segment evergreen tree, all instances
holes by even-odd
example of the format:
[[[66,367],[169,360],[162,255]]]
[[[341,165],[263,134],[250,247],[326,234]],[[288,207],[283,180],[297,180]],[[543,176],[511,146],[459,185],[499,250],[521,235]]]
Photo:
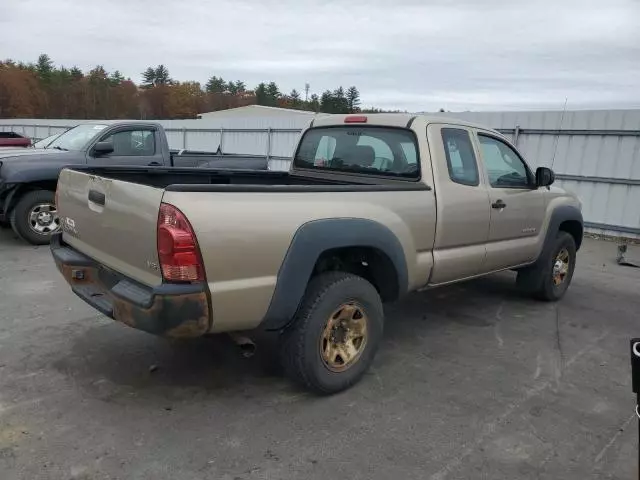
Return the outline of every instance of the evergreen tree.
[[[161,64],[156,67],[155,72],[155,81],[154,83],[156,86],[161,85],[167,85],[173,83],[172,79],[170,78],[168,69],[163,65]]]
[[[358,90],[354,85],[348,88],[346,93],[347,105],[349,113],[353,113],[359,111],[360,101],[360,95]]]
[[[69,72],[72,78],[78,80],[76,79],[81,79],[83,76],[83,74],[81,70],[76,66],[75,66],[71,68]]]
[[[278,105],[278,99],[280,98],[281,94],[277,85],[275,82],[271,82],[266,86],[267,102],[267,106],[274,106],[274,107]]]
[[[257,105],[268,105],[268,100],[267,87],[265,83],[261,82],[256,88],[255,90],[256,102]]]
[[[242,94],[246,92],[246,87],[245,83],[239,80],[238,79],[235,83],[235,88],[237,93]]]
[[[339,113],[344,114],[349,112],[348,102],[344,90],[342,86],[338,87],[333,93],[333,105],[334,109],[333,113]]]
[[[121,84],[125,79],[121,73],[117,70],[116,69],[109,77],[109,81],[112,86],[116,86]]]
[[[334,110],[335,106],[332,91],[327,90],[322,93],[320,100],[320,108],[322,112],[327,113],[336,113]]]
[[[290,94],[289,97],[290,103],[292,108],[297,109],[301,107],[302,101],[301,103],[300,93],[295,89],[293,89]]]
[[[36,65],[36,70],[41,80],[46,83],[46,82],[50,81],[52,72],[53,72],[54,68],[53,62],[47,54],[41,54],[38,58]]]
[[[226,90],[227,86],[226,82],[224,81],[222,77],[212,76],[208,81],[205,86],[205,90],[209,93],[222,93]]]
[[[227,84],[226,89],[225,91],[232,95],[237,95],[238,91],[236,87],[236,86],[235,82],[231,81],[230,80]]]
[[[309,106],[310,110],[316,112],[316,113],[320,111],[320,102],[319,98],[317,94],[312,94],[309,101]]]
[[[152,67],[148,67],[142,74],[143,82],[142,88],[149,88],[155,85],[156,73],[155,69]]]

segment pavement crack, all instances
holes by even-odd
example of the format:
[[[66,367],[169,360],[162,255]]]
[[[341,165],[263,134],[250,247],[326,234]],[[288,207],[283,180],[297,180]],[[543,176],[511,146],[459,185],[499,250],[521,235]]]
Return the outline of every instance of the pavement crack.
[[[501,335],[500,328],[500,324],[502,320],[502,312],[504,305],[505,301],[502,301],[499,306],[496,312],[495,317],[496,320],[494,324],[494,334],[496,338],[499,348],[502,348],[504,344],[504,341]]]
[[[562,346],[560,330],[560,316],[559,307],[557,304],[555,311],[556,315],[555,317],[556,331],[556,344],[557,348],[560,358],[560,372],[562,372],[565,364],[565,360],[563,351]]]
[[[595,458],[594,463],[598,465],[604,456],[609,449],[616,441],[622,434],[631,421],[636,417],[636,413],[634,412],[617,430],[615,434],[611,438],[609,441],[598,454]]]
[[[502,414],[490,421],[484,424],[480,432],[473,441],[463,445],[463,450],[459,453],[451,458],[436,472],[429,477],[429,480],[443,480],[447,478],[451,472],[460,467],[462,463],[490,438],[505,424],[509,417],[526,402],[538,396],[543,392],[552,386],[552,380],[538,381],[530,388],[524,391],[520,398],[509,404]],[[567,360],[566,367],[568,370],[575,362],[591,352],[593,348],[610,333],[606,330],[589,344],[586,345],[574,355]],[[614,439],[609,443],[613,444]]]

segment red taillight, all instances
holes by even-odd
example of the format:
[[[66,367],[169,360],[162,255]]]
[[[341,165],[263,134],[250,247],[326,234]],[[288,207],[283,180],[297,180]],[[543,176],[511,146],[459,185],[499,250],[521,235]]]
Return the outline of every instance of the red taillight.
[[[196,238],[192,228],[185,216],[173,205],[162,203],[159,212],[157,228],[157,246],[159,260],[164,280],[168,282],[191,282],[204,281],[204,270]]]
[[[367,116],[363,116],[361,115],[359,116],[349,116],[345,117],[344,122],[345,123],[366,123],[367,121]]]

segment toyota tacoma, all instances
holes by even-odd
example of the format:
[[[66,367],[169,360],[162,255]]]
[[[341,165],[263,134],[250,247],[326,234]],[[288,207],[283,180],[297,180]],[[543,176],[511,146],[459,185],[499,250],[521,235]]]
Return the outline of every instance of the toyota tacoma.
[[[371,364],[382,339],[384,320],[383,304],[401,299],[407,292],[450,284],[508,269],[517,271],[517,284],[538,299],[557,302],[569,288],[583,235],[582,207],[576,197],[552,185],[555,174],[547,167],[533,171],[509,140],[494,130],[458,120],[399,114],[370,115],[333,115],[316,119],[301,137],[288,172],[199,171],[195,169],[160,170],[113,167],[73,167],[62,170],[56,195],[63,230],[52,239],[51,250],[58,268],[75,294],[107,316],[135,328],[167,337],[192,337],[215,333],[261,329],[280,332],[282,361],[291,378],[313,391],[327,395],[347,388],[359,380]]]

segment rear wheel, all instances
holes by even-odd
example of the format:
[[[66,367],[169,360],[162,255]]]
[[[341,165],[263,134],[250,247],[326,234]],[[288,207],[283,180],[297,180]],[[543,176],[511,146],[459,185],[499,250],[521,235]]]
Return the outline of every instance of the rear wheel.
[[[26,193],[22,196],[11,213],[10,219],[12,228],[21,238],[30,243],[36,245],[41,245],[48,244],[52,235],[60,229],[60,222],[55,202],[55,196],[54,192],[43,190],[35,190]]]
[[[378,349],[382,337],[384,316],[381,300],[374,286],[363,278],[343,272],[329,272],[317,276],[310,282],[301,307],[292,324],[284,333],[282,349],[282,359],[285,370],[292,379],[315,393],[332,394],[346,389],[359,381],[370,366]]]
[[[559,231],[548,254],[534,266],[523,269],[518,272],[517,282],[520,288],[538,299],[546,301],[556,301],[564,296],[571,282],[575,268],[576,256],[576,247],[574,238],[567,232]]]

